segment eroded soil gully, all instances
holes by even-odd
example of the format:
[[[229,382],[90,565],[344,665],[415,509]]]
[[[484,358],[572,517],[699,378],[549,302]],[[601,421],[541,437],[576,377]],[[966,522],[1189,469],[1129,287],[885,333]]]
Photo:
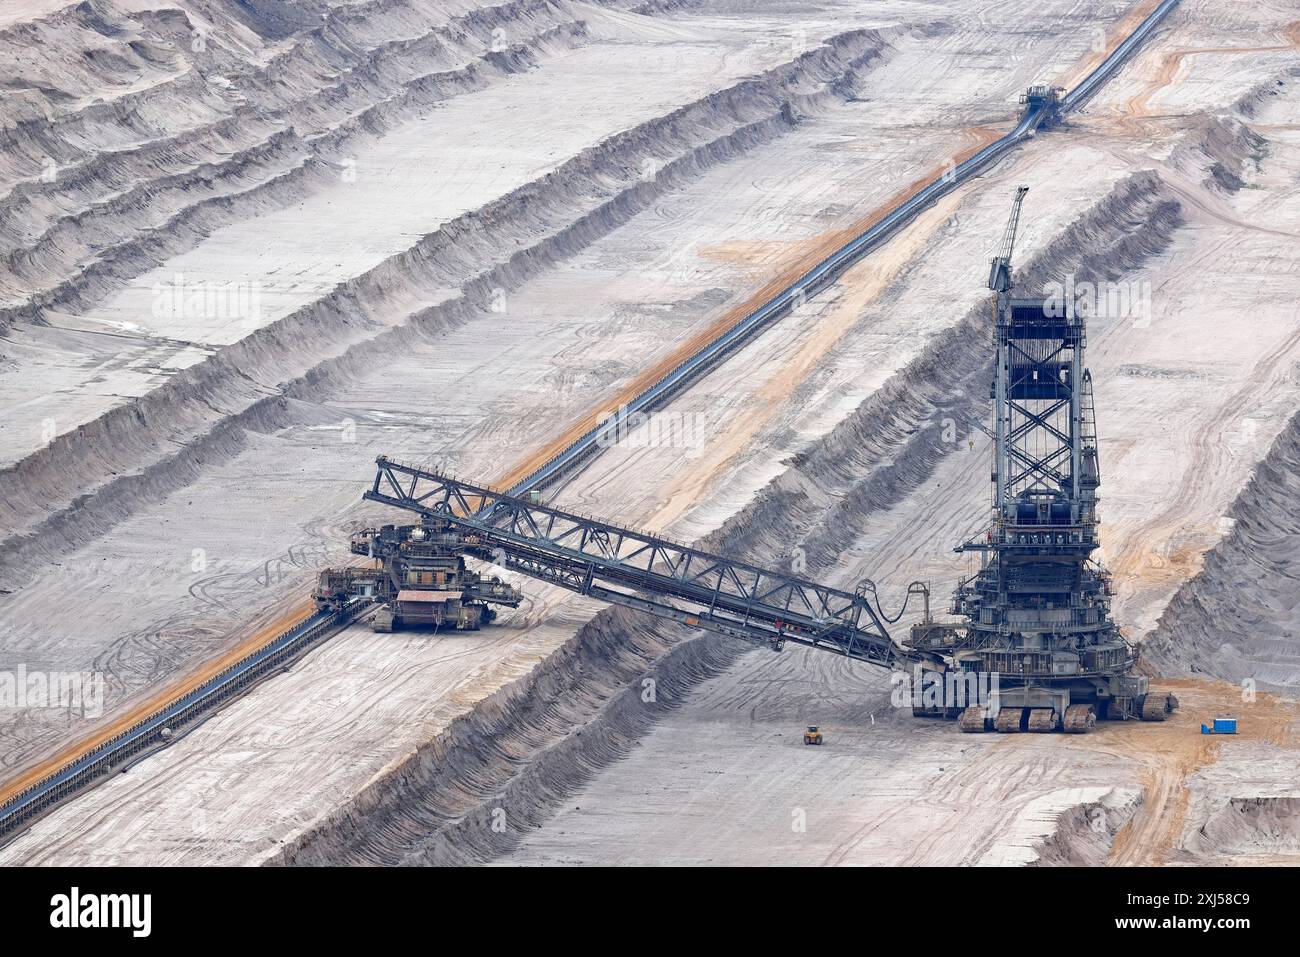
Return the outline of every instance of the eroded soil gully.
[[[1129,823],[1142,802],[1141,793],[1130,789],[1118,789],[1105,795],[1099,800],[1081,803],[1060,814],[1050,835],[1034,848],[1038,859],[1030,866],[1100,866],[1106,863],[1117,834]]]
[[[546,820],[561,800],[635,745],[637,739],[702,681],[728,667],[751,647],[617,609],[603,610],[530,674],[479,704],[398,768],[288,847],[273,863],[304,864],[378,863],[455,864],[484,862],[515,848],[524,829]],[[699,543],[702,547],[759,562],[780,563],[796,544],[803,545],[811,577],[828,568],[874,513],[898,502],[923,483],[943,456],[962,443],[944,442],[937,422],[951,416],[959,425],[959,441],[987,407],[988,353],[971,345],[988,339],[987,310],[983,303],[931,343],[850,416],[801,455],[738,513]],[[1017,279],[1028,289],[1067,272],[1093,280],[1114,279],[1165,249],[1183,220],[1179,206],[1156,173],[1145,171],[1126,178],[1023,268]]]
[[[238,453],[246,430],[271,430],[284,423],[288,399],[320,396],[334,375],[344,378],[412,336],[427,336],[469,320],[489,303],[493,289],[511,290],[538,271],[578,251],[624,223],[666,191],[781,134],[796,121],[861,88],[863,70],[885,53],[886,42],[875,31],[852,31],[780,67],[611,138],[536,181],[479,210],[460,217],[360,277],[338,286],[329,296],[263,328],[171,378],[165,385],[101,416],[0,473],[4,526],[13,532],[1,545],[0,580],[8,588],[22,582],[35,564],[85,544],[112,528],[141,504],[157,501],[189,482],[203,466]],[[647,159],[658,167],[652,178],[642,174]],[[438,305],[418,309],[421,302],[441,300]]]

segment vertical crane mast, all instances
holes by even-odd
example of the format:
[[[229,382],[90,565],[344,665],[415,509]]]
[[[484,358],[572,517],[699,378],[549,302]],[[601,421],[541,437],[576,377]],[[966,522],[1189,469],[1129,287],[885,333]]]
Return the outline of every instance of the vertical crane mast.
[[[1000,254],[992,259],[988,288],[998,294],[1008,293],[1012,286],[1012,276],[1011,267],[1015,241],[1023,200],[1030,187],[1022,185],[1018,187],[1014,198],[1011,213],[1003,237]]]
[[[1037,298],[1013,298],[1012,259],[1021,208],[1029,187],[1017,187],[999,256],[993,258],[989,284],[994,293],[994,320],[997,351],[997,374],[994,385],[995,413],[995,521],[1012,526],[1027,513],[1026,504],[1047,505],[1056,520],[1068,509],[1071,523],[1088,522],[1092,509],[1081,507],[1079,478],[1081,470],[1084,325],[1069,303]]]
[[[992,309],[995,329],[1001,330],[1000,317],[1005,314],[1013,284],[1012,262],[1022,205],[1029,188],[1021,184],[1016,190],[1000,246],[999,254],[992,259],[988,287],[993,292]],[[995,449],[994,481],[995,510],[1002,513],[1008,496],[1006,481],[1011,472],[1012,425],[1004,376],[998,376],[994,384],[994,415]],[[1002,366],[1002,338],[999,334],[999,370]]]

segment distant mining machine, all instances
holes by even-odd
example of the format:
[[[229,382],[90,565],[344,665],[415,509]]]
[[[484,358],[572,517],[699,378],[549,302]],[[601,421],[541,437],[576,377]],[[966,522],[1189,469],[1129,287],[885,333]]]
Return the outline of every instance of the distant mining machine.
[[[488,604],[518,605],[519,591],[497,579],[486,580],[465,568],[466,555],[583,595],[779,650],[790,642],[921,677],[921,684],[946,689],[935,701],[913,696],[914,715],[956,718],[962,731],[1087,732],[1099,718],[1163,720],[1178,704],[1172,695],[1153,691],[1136,671],[1138,653],[1109,618],[1110,580],[1091,555],[1098,546],[1097,492],[1100,477],[1090,378],[1084,365],[1084,322],[1069,303],[1013,296],[1012,262],[1020,210],[1027,188],[1020,187],[989,278],[996,357],[991,434],[994,440],[992,521],[985,535],[956,549],[981,555],[981,569],[956,588],[951,618],[937,620],[930,615],[928,585],[914,581],[907,593],[924,597],[924,615],[901,646],[891,638],[883,614],[870,579],[848,592],[544,504],[534,488],[501,491],[379,456],[373,487],[363,497],[420,515],[420,524],[386,527],[353,538],[352,550],[380,560],[380,569],[340,569],[323,572],[316,599],[328,606],[363,592],[384,602],[379,626],[433,622],[473,629],[493,616]],[[946,695],[949,689],[988,689],[970,704]]]

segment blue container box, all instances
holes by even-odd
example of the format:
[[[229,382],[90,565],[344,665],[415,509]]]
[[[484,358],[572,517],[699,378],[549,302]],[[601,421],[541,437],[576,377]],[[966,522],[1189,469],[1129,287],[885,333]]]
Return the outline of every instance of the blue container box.
[[[1202,723],[1201,728],[1201,734],[1237,734],[1237,722],[1235,718],[1227,717],[1222,717],[1214,719],[1213,728]]]

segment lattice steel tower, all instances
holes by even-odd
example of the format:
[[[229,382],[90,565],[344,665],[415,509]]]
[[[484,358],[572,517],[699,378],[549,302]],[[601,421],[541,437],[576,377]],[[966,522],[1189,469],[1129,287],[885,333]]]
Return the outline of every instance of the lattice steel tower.
[[[959,649],[954,658],[963,669],[997,673],[1000,691],[991,707],[961,715],[965,730],[1088,730],[1098,717],[1160,719],[1177,704],[1170,696],[1148,694],[1147,679],[1132,673],[1139,654],[1110,619],[1110,579],[1091,556],[1098,545],[1097,491],[1100,478],[1091,378],[1084,364],[1085,320],[1070,302],[1013,295],[1012,258],[1021,206],[1028,187],[1017,189],[999,255],[992,260],[989,281],[996,360],[989,432],[994,441],[992,521],[984,536],[957,549],[982,553],[981,570],[957,587],[953,610],[965,620],[961,629],[920,627],[913,632],[913,647],[933,647],[942,640]]]

